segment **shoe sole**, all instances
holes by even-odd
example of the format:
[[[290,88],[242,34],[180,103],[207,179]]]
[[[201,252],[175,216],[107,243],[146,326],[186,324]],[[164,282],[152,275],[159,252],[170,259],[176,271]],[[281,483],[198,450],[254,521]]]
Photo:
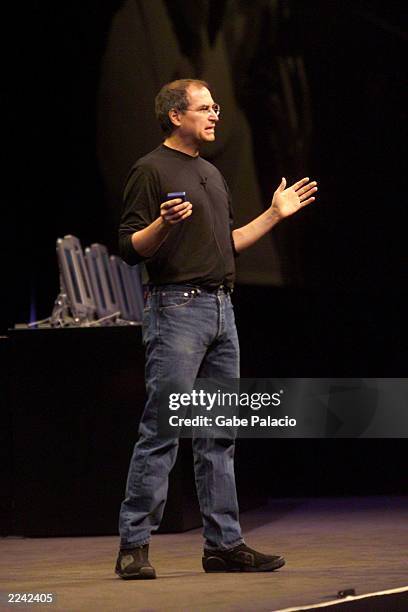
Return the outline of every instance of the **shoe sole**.
[[[140,571],[134,574],[123,574],[117,571],[114,572],[121,578],[125,580],[149,579],[155,579],[156,577],[156,573],[154,569],[155,568],[151,568],[145,567],[147,568],[141,568]]]
[[[227,573],[238,572],[270,572],[278,569],[285,565],[285,561],[282,557],[272,562],[256,567],[244,565],[241,565],[237,567],[228,566],[226,561],[219,557],[206,557],[202,559],[203,568],[206,573],[227,572]]]

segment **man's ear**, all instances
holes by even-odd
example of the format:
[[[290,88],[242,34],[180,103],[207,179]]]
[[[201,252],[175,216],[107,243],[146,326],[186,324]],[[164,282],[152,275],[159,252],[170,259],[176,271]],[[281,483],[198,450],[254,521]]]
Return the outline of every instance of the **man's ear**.
[[[180,118],[181,112],[176,109],[171,109],[168,114],[170,121],[177,127],[179,127],[181,124]]]

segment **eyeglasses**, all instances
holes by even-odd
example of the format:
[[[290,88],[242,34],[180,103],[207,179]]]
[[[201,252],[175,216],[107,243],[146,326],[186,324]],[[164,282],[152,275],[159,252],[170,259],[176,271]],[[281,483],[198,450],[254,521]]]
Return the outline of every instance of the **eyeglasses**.
[[[221,109],[220,105],[215,103],[211,106],[206,105],[201,107],[197,109],[186,109],[182,112],[188,111],[197,112],[210,115],[213,113],[218,117],[219,117],[221,110]]]

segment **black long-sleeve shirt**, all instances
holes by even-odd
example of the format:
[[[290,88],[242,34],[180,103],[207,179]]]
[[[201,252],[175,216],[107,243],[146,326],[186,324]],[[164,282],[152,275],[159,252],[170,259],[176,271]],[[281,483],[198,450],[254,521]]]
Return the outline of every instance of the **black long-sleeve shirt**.
[[[214,288],[222,284],[232,287],[235,275],[235,267],[232,234],[232,217],[231,200],[227,184],[217,168],[199,156],[193,157],[163,145],[161,145],[150,153],[138,160],[131,170],[125,188],[123,209],[119,231],[119,246],[121,256],[131,265],[144,261],[148,270],[150,282],[155,285],[185,283]],[[145,258],[136,252],[130,239],[134,232],[143,229],[160,216],[160,204],[169,199],[167,193],[186,191],[186,199],[192,203],[192,215],[186,219],[173,226],[168,236],[153,256]]]

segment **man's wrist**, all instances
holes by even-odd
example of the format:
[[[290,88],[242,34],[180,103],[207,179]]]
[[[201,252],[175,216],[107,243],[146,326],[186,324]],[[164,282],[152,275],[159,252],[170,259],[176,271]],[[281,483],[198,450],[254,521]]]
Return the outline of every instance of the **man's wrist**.
[[[170,223],[171,222],[166,221],[164,217],[162,216],[161,215],[158,219],[158,228],[160,232],[167,233],[169,232],[172,226]]]
[[[278,210],[272,203],[271,205],[267,211],[269,220],[274,224],[275,224],[281,221],[283,217]]]

